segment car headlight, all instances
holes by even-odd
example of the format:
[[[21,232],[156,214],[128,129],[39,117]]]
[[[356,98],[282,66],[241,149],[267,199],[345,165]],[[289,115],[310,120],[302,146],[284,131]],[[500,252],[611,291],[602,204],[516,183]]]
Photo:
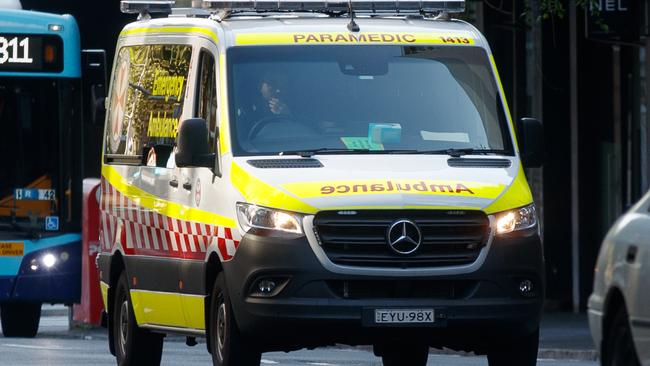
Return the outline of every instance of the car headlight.
[[[280,231],[297,234],[303,234],[301,222],[301,215],[295,213],[268,208],[245,203],[237,203],[237,211],[239,222],[244,231],[248,232],[251,228],[255,228]]]
[[[496,219],[496,234],[504,234],[534,227],[537,223],[537,218],[534,204],[533,204],[519,208],[501,212],[495,215]]]

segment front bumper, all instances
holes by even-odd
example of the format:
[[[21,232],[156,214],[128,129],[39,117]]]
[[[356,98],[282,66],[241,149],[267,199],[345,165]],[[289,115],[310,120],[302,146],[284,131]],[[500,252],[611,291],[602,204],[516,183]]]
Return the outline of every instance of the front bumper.
[[[81,253],[80,242],[59,246],[31,252],[23,257],[17,275],[0,277],[0,302],[35,302],[58,303],[70,303],[79,302],[80,296],[81,270]],[[45,269],[39,261],[39,268],[31,270],[32,259],[38,261],[47,253],[53,254],[57,258],[57,262],[51,269]]]
[[[224,264],[224,270],[235,316],[241,331],[248,336],[259,339],[271,349],[286,349],[338,343],[353,344],[372,344],[405,337],[424,337],[433,346],[445,346],[450,348],[481,351],[479,345],[491,337],[531,332],[539,326],[544,295],[544,265],[541,243],[536,231],[495,238],[489,246],[482,265],[475,270],[465,273],[430,275],[417,274],[409,275],[406,269],[400,277],[349,273],[336,273],[326,269],[315,254],[306,238],[276,238],[263,235],[248,234],[243,237],[234,259]],[[434,308],[436,320],[431,326],[378,327],[373,321],[374,309]],[[259,279],[275,279],[279,285],[273,297],[263,297],[255,293]],[[532,281],[534,288],[533,294],[522,296],[518,291],[519,283],[523,278]]]

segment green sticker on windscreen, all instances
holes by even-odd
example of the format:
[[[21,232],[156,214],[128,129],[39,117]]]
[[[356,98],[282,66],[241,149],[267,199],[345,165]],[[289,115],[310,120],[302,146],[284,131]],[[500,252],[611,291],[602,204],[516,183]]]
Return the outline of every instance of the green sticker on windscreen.
[[[345,146],[349,149],[357,149],[378,150],[384,150],[383,144],[372,143],[367,136],[362,137],[341,137],[341,140]]]

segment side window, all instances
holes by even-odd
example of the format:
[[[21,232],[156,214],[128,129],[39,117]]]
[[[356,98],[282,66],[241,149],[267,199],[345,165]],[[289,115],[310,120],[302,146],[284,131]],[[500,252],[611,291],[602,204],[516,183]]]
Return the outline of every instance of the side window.
[[[145,45],[124,47],[120,49],[113,78],[106,132],[105,156],[108,163],[114,161],[165,167],[173,148],[182,111],[191,59],[191,45]]]
[[[202,50],[200,58],[200,62],[196,111],[197,117],[205,120],[208,126],[209,132],[209,145],[212,152],[216,151],[217,104],[216,77],[215,72],[215,61],[213,56],[208,50]]]

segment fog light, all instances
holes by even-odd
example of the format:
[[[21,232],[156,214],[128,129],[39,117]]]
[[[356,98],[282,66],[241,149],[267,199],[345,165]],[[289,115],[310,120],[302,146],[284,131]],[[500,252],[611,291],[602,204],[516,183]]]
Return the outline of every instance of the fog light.
[[[522,295],[528,295],[532,292],[533,288],[533,284],[532,281],[525,279],[526,280],[521,280],[519,284],[519,290]]]
[[[30,269],[33,271],[37,271],[39,267],[37,262],[36,259],[32,259],[30,263]]]
[[[52,268],[56,263],[57,259],[53,254],[49,253],[43,256],[41,261],[46,268]]]
[[[276,287],[276,282],[270,279],[264,279],[260,281],[259,280],[258,287],[259,291],[263,294],[271,294]]]

